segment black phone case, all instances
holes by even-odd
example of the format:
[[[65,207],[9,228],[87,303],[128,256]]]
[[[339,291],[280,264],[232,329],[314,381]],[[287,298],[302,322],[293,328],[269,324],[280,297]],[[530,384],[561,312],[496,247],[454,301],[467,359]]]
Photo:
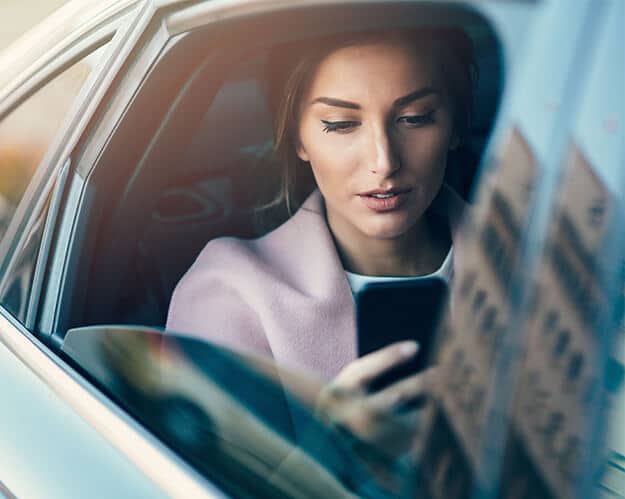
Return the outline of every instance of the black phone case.
[[[411,340],[418,341],[420,348],[416,356],[400,366],[389,371],[377,378],[370,386],[370,391],[376,391],[400,379],[423,370],[427,365],[430,347],[439,321],[447,293],[447,283],[440,278],[433,277],[416,280],[384,283],[370,283],[356,295],[358,338],[358,357],[363,356],[398,341]]]

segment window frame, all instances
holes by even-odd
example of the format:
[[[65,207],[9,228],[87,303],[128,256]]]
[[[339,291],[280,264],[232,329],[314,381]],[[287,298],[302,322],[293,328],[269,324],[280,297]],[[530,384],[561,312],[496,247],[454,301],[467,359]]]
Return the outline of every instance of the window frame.
[[[21,237],[20,233],[26,230],[22,223],[35,208],[33,201],[42,196],[40,183],[45,183],[45,178],[51,175],[50,165],[54,160],[54,151],[58,149],[66,137],[68,129],[68,122],[80,107],[95,82],[92,73],[83,84],[78,94],[74,97],[60,129],[47,146],[46,150],[12,218],[5,235],[0,242],[0,274],[5,273],[8,265],[7,256],[15,253]],[[88,55],[112,41],[115,32],[109,32],[111,27],[102,33],[97,33],[95,39],[68,48],[71,56],[63,57],[63,64],[49,68],[44,68],[32,77],[32,83],[24,86],[20,92],[16,91],[8,98],[0,103],[0,121],[9,116],[38,91],[43,89],[57,77]],[[105,53],[104,60],[109,55]],[[6,242],[12,241],[13,245]]]
[[[57,238],[51,243],[40,301],[37,313],[33,314],[34,328],[43,339],[59,346],[63,339],[52,335],[69,312],[63,308],[63,301],[71,301],[73,285],[80,277],[76,261],[78,250],[84,241],[84,228],[81,221],[93,201],[94,192],[85,179],[100,159],[104,149],[133,101],[138,90],[169,39],[161,20],[159,9],[155,9],[151,2],[146,2],[139,15],[128,29],[109,74],[105,76],[106,92],[94,111],[94,116],[90,118],[86,131],[77,140],[73,148],[72,166],[56,224]]]
[[[66,186],[67,173],[64,169],[71,161],[71,149],[77,141],[96,105],[102,98],[107,76],[110,72],[124,42],[131,33],[141,9],[136,4],[117,13],[101,25],[75,40],[52,51],[56,59],[45,61],[28,75],[18,79],[23,84],[11,87],[0,99],[0,120],[7,116],[33,95],[71,67],[99,49],[104,49],[101,61],[90,73],[72,102],[57,133],[49,144],[14,213],[0,244],[0,289],[5,289],[30,231],[44,208],[49,195],[58,198],[58,204]],[[33,288],[26,306],[27,311],[25,326],[31,330],[35,327],[36,309],[43,285],[43,271],[41,267],[46,263],[54,231],[53,227],[58,210],[45,216],[45,226],[34,271]]]
[[[37,329],[40,339],[53,345],[59,345],[63,338],[58,335],[59,326],[63,324],[64,305],[80,273],[80,254],[84,249],[80,247],[84,240],[83,217],[88,215],[93,197],[89,184],[90,176],[95,169],[106,169],[107,163],[100,158],[107,153],[107,148],[115,138],[114,134],[135,98],[139,96],[142,83],[150,76],[150,71],[164,53],[176,44],[185,33],[173,34],[167,31],[167,26],[157,11],[147,11],[141,19],[140,25],[145,31],[136,30],[124,46],[125,53],[128,58],[125,69],[118,74],[113,72],[108,83],[113,87],[103,101],[99,103],[95,118],[91,119],[90,128],[77,139],[77,145],[71,150],[76,153],[69,155],[73,163],[68,173],[67,188],[64,194],[56,229],[57,239],[51,241],[50,256],[47,260],[45,280],[40,306],[32,308],[38,310]],[[339,1],[336,5],[345,5],[353,2]],[[145,154],[154,153],[151,147]],[[484,11],[484,17],[489,20],[489,16]],[[250,6],[251,12],[258,7]],[[467,1],[468,7],[475,4]],[[497,36],[502,35],[495,29]],[[504,74],[507,67],[504,63]]]

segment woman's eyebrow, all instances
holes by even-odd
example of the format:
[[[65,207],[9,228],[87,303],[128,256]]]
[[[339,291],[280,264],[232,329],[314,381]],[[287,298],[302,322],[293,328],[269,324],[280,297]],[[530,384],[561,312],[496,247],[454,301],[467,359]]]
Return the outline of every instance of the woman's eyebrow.
[[[320,103],[325,104],[331,106],[340,107],[359,110],[362,107],[360,105],[355,103],[339,99],[328,97],[319,97],[314,99],[311,104]]]
[[[439,90],[433,87],[429,86],[417,90],[395,100],[393,104],[394,107],[401,107],[407,104],[432,94],[440,94]]]
[[[400,107],[419,99],[432,94],[440,94],[439,90],[433,87],[429,86],[417,90],[397,99],[393,103],[393,107]],[[330,106],[359,110],[362,109],[360,105],[356,103],[335,98],[329,97],[318,97],[312,101],[311,105],[317,103],[321,103]]]

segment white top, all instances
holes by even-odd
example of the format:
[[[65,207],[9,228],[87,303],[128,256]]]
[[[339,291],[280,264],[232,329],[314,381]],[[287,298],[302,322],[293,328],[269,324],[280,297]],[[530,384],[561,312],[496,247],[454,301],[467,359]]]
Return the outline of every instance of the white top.
[[[434,272],[428,275],[411,277],[397,277],[375,276],[370,276],[358,274],[346,271],[346,275],[353,293],[355,296],[367,283],[392,282],[417,281],[417,280],[435,277],[441,278],[448,283],[451,279],[453,272],[453,246],[449,251],[440,267]]]

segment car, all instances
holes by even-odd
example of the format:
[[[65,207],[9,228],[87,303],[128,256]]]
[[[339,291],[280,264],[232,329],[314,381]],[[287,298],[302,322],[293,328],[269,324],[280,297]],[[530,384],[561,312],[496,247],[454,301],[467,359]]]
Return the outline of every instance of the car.
[[[623,331],[623,239],[620,228],[625,190],[624,98],[625,72],[621,35],[625,7],[621,0],[464,0],[460,1],[302,0],[73,0],[0,54],[0,375],[3,380],[0,440],[0,495],[20,497],[475,497],[538,498],[624,496],[622,414],[625,407]],[[273,136],[262,79],[271,50],[292,41],[349,30],[422,25],[461,26],[473,40],[481,70],[470,147],[451,180],[473,206],[463,228],[467,250],[438,333],[435,354],[443,373],[432,403],[425,407],[415,441],[415,459],[389,463],[376,449],[316,414],[315,401],[324,384],[307,374],[163,329],[172,290],[208,240],[220,236],[254,237],[260,233],[253,214]]]

